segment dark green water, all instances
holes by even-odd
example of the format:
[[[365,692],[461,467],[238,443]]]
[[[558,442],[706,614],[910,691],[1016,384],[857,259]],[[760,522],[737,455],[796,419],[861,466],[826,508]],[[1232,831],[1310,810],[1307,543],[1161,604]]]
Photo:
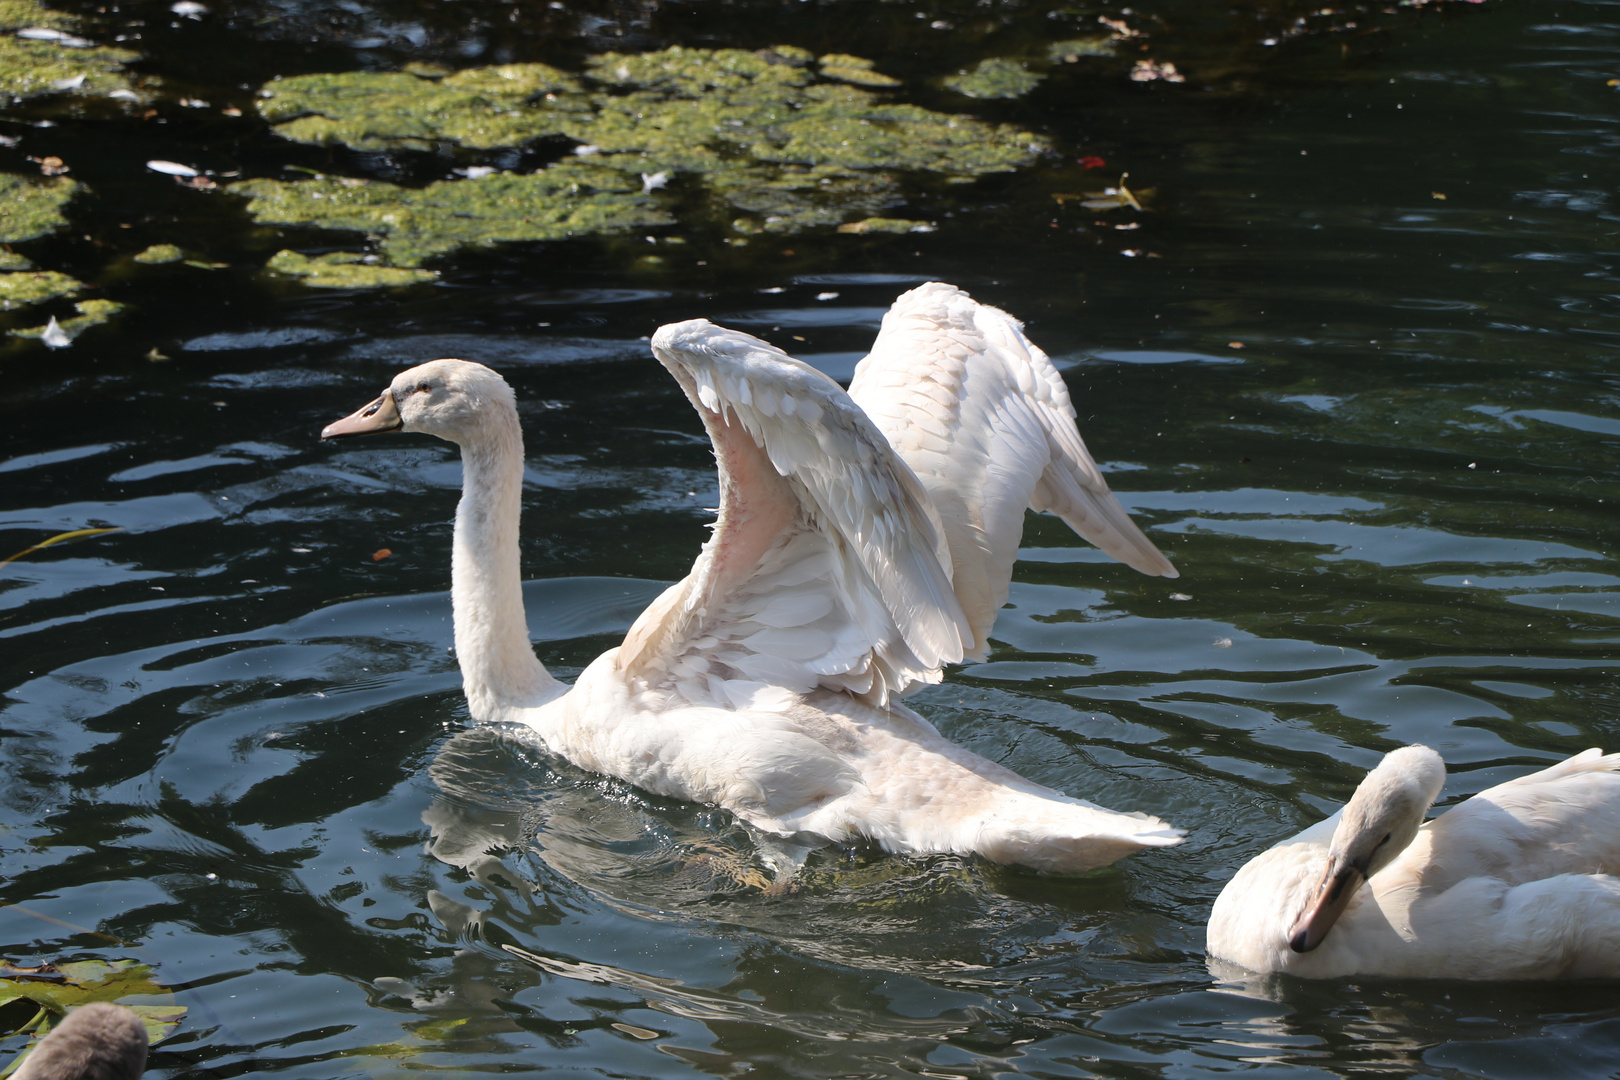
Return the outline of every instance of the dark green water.
[[[134,307],[61,351],[16,341],[0,353],[0,558],[61,530],[112,524],[125,530],[0,566],[0,947],[9,959],[139,958],[178,989],[188,1017],[151,1058],[158,1075],[323,1077],[560,1069],[614,1077],[759,1076],[1612,1076],[1620,1066],[1620,989],[1378,981],[1247,983],[1210,974],[1202,925],[1220,885],[1252,854],[1330,811],[1385,749],[1423,740],[1448,759],[1447,801],[1594,744],[1618,750],[1620,582],[1613,556],[1620,485],[1620,88],[1620,4],[1556,0],[1421,8],[1245,6],[1174,0],[1122,10],[1050,3],[603,3],[247,4],[185,20],[150,2],[89,17],[100,41],[142,17],[141,70],[168,80],[150,119],[31,106],[0,110],[0,170],[58,154],[96,194],[71,206],[67,233],[16,248]],[[568,676],[616,639],[656,588],[684,573],[703,538],[716,483],[698,422],[641,340],[663,322],[701,316],[758,333],[846,378],[895,294],[943,278],[1017,314],[1066,371],[1092,451],[1183,578],[1149,581],[1105,560],[1053,522],[1033,518],[993,655],[912,700],[946,733],[1042,782],[1108,805],[1154,812],[1190,830],[1186,844],[1077,879],[1048,879],[955,859],[903,860],[838,849],[814,855],[799,892],[772,898],[739,880],[755,841],[726,814],[647,796],[469,726],[448,644],[448,524],[460,482],[454,453],[429,439],[322,446],[315,433],[417,360],[455,354],[500,368],[521,396],[530,465],[523,540],[531,630],[545,662]],[[252,89],[276,73],[579,57],[676,43],[859,52],[907,79],[918,102],[1028,126],[1060,151],[1030,170],[915,196],[933,234],[734,239],[709,219],[657,231],[689,239],[664,265],[639,264],[641,237],[510,246],[439,261],[440,282],[395,292],[318,292],[256,276],[268,253],[321,238],[251,226],[230,195],[187,191],[142,167],[152,157],[273,175],[286,163],[426,182],[459,162],[292,147],[251,117]],[[1130,19],[1187,83],[1132,83],[1129,58],[1062,65],[1026,99],[952,102],[925,77],[1096,28],[1096,15]],[[1114,180],[1157,191],[1148,213],[1088,211],[1053,197]],[[163,240],[228,266],[131,269],[117,260]]]

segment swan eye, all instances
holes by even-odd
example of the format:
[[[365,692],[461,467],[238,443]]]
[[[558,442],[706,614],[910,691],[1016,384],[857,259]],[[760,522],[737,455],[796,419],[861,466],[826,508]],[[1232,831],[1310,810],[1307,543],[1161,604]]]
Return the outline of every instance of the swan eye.
[[[1380,848],[1391,840],[1392,836],[1392,833],[1386,833],[1386,834],[1375,847],[1375,849]]]
[[[424,382],[418,385],[416,389],[417,393],[430,393],[432,388],[430,384]]]

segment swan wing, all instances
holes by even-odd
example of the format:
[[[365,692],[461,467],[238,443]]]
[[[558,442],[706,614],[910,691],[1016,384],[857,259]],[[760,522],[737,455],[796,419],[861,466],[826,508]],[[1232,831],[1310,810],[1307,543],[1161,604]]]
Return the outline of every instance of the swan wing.
[[[671,688],[687,701],[756,708],[785,707],[791,697],[821,686],[868,696],[878,703],[918,682],[938,681],[942,665],[961,660],[972,632],[950,583],[949,556],[937,514],[917,478],[836,381],[757,338],[700,319],[662,327],[652,338],[653,355],[672,373],[702,418],[718,459],[721,499],[715,531],[687,578],[654,603],[632,629],[619,653],[620,669],[649,689]]]
[[[1472,877],[1489,877],[1515,885],[1566,874],[1620,874],[1620,756],[1591,749],[1540,771],[1488,788],[1431,821],[1423,831],[1429,834],[1426,865],[1422,877],[1422,889],[1427,895]]]
[[[1175,577],[1178,572],[1132,521],[1109,488],[1081,438],[1067,387],[1047,356],[1022,333],[1022,324],[999,309],[978,303],[956,286],[929,282],[901,296],[886,315],[872,351],[858,365],[849,392],[919,478],[942,517],[952,562],[955,591],[972,624],[974,656],[984,656],[988,633],[1005,601],[1021,537],[1025,507],[1051,512],[1112,557],[1148,575]]]

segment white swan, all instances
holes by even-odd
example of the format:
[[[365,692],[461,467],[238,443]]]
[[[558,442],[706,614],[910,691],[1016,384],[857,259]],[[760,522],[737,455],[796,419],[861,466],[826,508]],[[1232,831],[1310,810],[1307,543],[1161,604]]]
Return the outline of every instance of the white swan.
[[[1085,450],[1062,379],[1012,318],[949,286],[931,283],[900,297],[853,382],[857,403],[831,379],[760,340],[698,320],[661,327],[651,346],[703,418],[718,461],[721,501],[716,529],[687,577],[654,600],[619,646],[591,663],[570,689],[549,676],[531,650],[520,592],[518,533],[523,451],[513,393],[503,379],[480,364],[440,359],[406,371],[374,402],[323,430],[323,438],[392,430],[427,432],[462,446],[465,485],[456,518],[452,571],[455,642],[471,712],[477,720],[527,723],[556,754],[659,794],[722,806],[765,832],[842,840],[862,835],[898,853],[956,852],[1051,871],[1078,873],[1142,848],[1175,844],[1182,833],[1147,815],[1115,813],[1052,791],[951,743],[893,697],[977,650],[1005,597],[1026,504],[1055,510],[1084,536],[1146,573],[1175,576],[1174,569],[1125,515]]]
[[[1261,973],[1280,972],[1323,978],[1357,974],[1474,979],[1620,978],[1620,877],[1620,799],[1620,755],[1592,749],[1538,772],[1489,788],[1424,824],[1423,817],[1443,786],[1446,768],[1437,752],[1416,744],[1388,753],[1338,813],[1252,859],[1228,883],[1214,904],[1206,933],[1209,955]]]

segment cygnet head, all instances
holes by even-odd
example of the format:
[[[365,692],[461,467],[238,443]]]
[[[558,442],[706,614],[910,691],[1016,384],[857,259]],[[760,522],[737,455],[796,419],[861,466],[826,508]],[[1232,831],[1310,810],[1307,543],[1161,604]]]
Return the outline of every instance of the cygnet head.
[[[427,433],[462,445],[474,439],[481,428],[498,416],[515,416],[515,396],[501,375],[481,364],[457,359],[439,359],[413,367],[396,376],[387,390],[360,410],[327,426],[320,435],[325,439],[393,431]]]
[[[1401,853],[1415,839],[1427,812],[1442,789],[1446,773],[1441,755],[1426,746],[1410,745],[1391,752],[1367,775],[1343,810],[1329,847],[1326,870],[1289,934],[1289,945],[1295,952],[1307,952],[1319,946],[1362,884]]]
[[[14,1080],[137,1080],[144,1070],[148,1051],[148,1036],[140,1017],[127,1007],[104,1002],[93,1002],[73,1009],[33,1050],[13,1074]]]

